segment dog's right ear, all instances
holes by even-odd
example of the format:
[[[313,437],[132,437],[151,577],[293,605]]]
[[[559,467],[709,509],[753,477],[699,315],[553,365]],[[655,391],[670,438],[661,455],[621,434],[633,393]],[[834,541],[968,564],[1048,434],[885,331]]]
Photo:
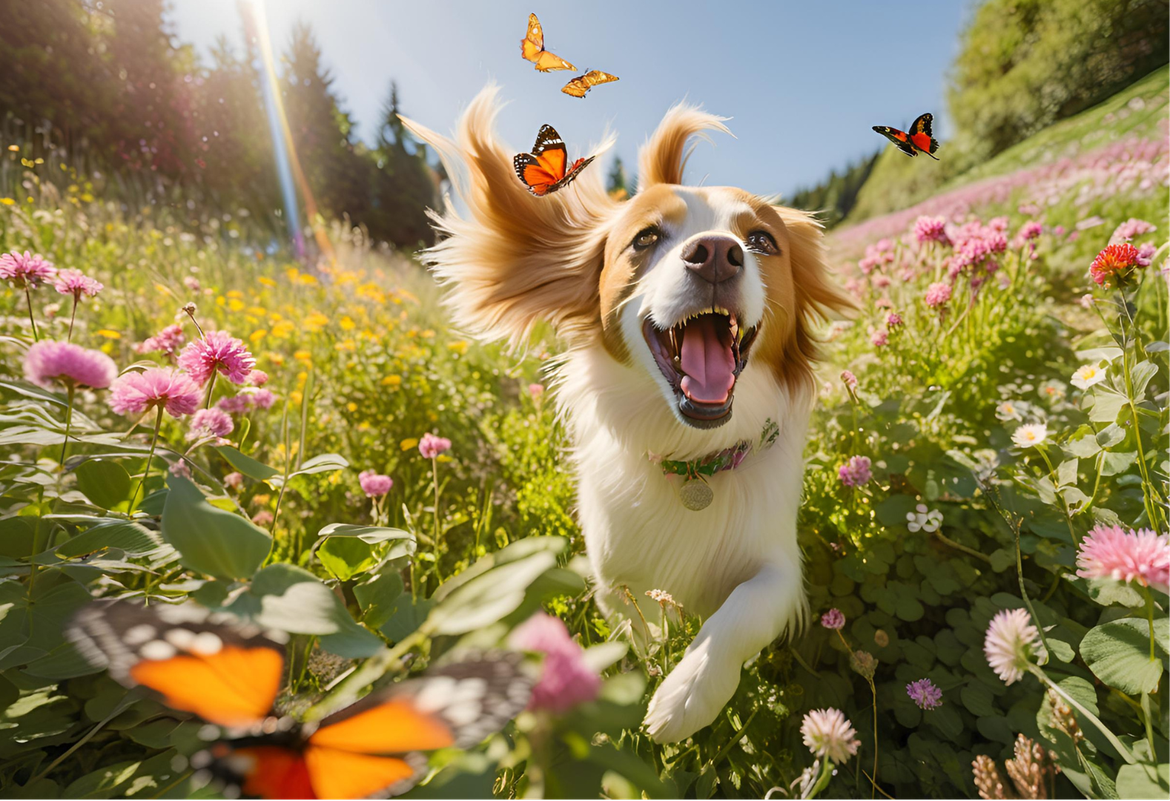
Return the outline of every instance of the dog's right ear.
[[[608,224],[621,204],[605,194],[598,166],[585,169],[570,185],[547,197],[534,197],[515,175],[513,153],[501,145],[494,135],[494,121],[500,107],[496,86],[489,84],[473,101],[460,120],[457,142],[450,140],[410,120],[402,120],[411,131],[437,150],[469,215],[463,218],[449,203],[445,213],[430,213],[441,240],[424,254],[424,261],[450,290],[447,299],[455,325],[485,339],[502,339],[515,346],[526,340],[537,321],[547,320],[566,338],[597,330],[599,315],[599,282]]]

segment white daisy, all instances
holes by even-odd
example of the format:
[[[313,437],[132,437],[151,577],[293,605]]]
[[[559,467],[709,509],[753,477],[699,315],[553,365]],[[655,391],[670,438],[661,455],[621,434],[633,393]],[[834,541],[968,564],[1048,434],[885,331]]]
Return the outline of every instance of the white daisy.
[[[1018,427],[1012,435],[1012,439],[1015,445],[1021,448],[1035,447],[1046,441],[1048,434],[1046,425],[1042,423],[1025,425]]]
[[[1103,381],[1106,376],[1106,371],[1097,364],[1087,364],[1082,366],[1074,372],[1071,382],[1074,386],[1080,389],[1085,390]]]

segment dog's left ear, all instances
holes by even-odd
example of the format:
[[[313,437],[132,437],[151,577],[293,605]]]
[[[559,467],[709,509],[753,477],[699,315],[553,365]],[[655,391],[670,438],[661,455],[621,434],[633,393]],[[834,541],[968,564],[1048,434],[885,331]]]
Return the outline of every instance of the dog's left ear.
[[[857,306],[847,293],[832,278],[824,236],[823,224],[811,213],[781,206],[773,206],[783,221],[789,237],[791,267],[798,308],[802,317],[827,317],[834,314],[843,315],[856,310]]]
[[[815,216],[806,212],[779,206],[772,206],[783,222],[787,233],[789,262],[791,269],[791,292],[795,308],[782,307],[795,313],[785,316],[781,334],[767,337],[761,345],[759,358],[771,364],[777,379],[794,391],[810,391],[814,385],[813,365],[818,359],[817,340],[813,332],[817,320],[851,313],[857,306],[833,279],[824,241],[823,227]]]

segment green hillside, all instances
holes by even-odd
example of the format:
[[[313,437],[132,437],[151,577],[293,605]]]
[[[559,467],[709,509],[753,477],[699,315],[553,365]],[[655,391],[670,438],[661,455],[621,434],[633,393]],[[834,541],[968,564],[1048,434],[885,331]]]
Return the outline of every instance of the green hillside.
[[[1162,67],[1096,106],[1045,129],[983,163],[971,164],[971,156],[943,143],[939,153],[942,160],[936,163],[925,159],[908,159],[891,147],[880,155],[869,177],[858,194],[856,203],[843,224],[852,224],[915,204],[938,192],[953,189],[976,180],[1012,172],[1023,167],[1052,161],[1100,147],[1130,135],[1155,137],[1170,98],[1170,67]]]

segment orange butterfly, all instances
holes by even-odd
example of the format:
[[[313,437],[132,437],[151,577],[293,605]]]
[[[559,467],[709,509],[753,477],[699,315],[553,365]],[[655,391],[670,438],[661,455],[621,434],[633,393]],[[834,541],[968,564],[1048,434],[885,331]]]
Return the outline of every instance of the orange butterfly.
[[[619,77],[597,70],[592,70],[571,80],[563,87],[562,92],[574,97],[583,98],[590,88],[597,85],[618,81]]]
[[[935,160],[939,160],[934,154],[937,150],[939,145],[932,135],[932,114],[927,113],[918,117],[912,125],[909,133],[887,126],[873,126],[873,130],[886,137],[902,152],[911,157],[917,156],[918,152],[923,152]]]
[[[206,761],[214,774],[229,777],[245,795],[264,798],[358,798],[376,794],[399,794],[414,785],[427,761],[420,752],[451,746],[469,747],[498,729],[528,705],[533,681],[521,671],[519,654],[483,655],[428,672],[427,677],[390,684],[316,724],[300,724],[276,714],[272,707],[285,680],[284,635],[244,623],[230,614],[213,612],[193,604],[143,606],[133,602],[101,600],[78,611],[67,625],[66,636],[92,665],[108,668],[111,676],[125,686],[150,689],[170,708],[190,713],[242,736],[220,741],[191,759],[194,766]]]
[[[544,196],[554,192],[571,182],[596,157],[578,158],[566,171],[567,155],[565,144],[555,129],[550,125],[544,124],[540,129],[531,153],[522,153],[514,156],[514,167],[518,177],[531,193],[537,196]]]
[[[521,52],[523,58],[533,63],[536,70],[543,72],[558,70],[566,70],[575,71],[576,67],[560,57],[544,49],[544,42],[543,31],[537,16],[530,12],[526,37],[521,42]]]

